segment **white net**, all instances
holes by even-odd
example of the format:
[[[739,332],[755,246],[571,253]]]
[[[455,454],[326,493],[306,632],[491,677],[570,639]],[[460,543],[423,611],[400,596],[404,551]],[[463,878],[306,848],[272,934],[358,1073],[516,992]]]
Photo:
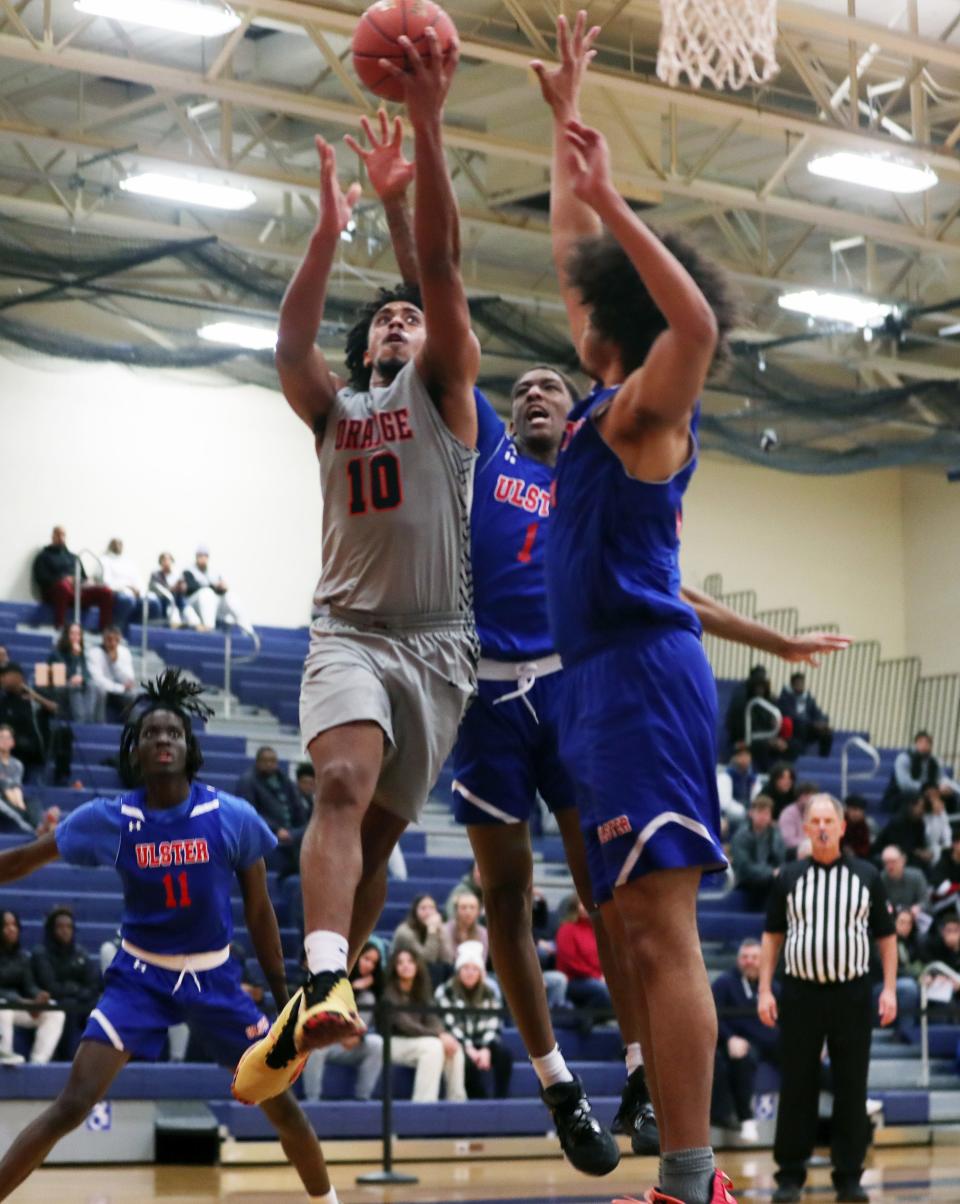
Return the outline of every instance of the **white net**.
[[[662,26],[657,63],[657,76],[670,85],[676,85],[684,74],[694,87],[699,87],[705,77],[719,88],[739,89],[750,83],[765,83],[779,71],[775,55],[775,46],[777,35],[776,0],[661,0]]]

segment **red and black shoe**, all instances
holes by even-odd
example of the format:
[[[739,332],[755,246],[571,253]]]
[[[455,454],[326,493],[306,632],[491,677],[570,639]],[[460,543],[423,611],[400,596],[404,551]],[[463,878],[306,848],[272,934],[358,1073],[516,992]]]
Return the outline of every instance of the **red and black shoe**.
[[[730,1179],[720,1170],[715,1170],[710,1204],[738,1204],[733,1194],[733,1185]],[[683,1202],[665,1194],[658,1188],[651,1188],[646,1194],[642,1201],[628,1197],[615,1199],[612,1204],[683,1204]]]

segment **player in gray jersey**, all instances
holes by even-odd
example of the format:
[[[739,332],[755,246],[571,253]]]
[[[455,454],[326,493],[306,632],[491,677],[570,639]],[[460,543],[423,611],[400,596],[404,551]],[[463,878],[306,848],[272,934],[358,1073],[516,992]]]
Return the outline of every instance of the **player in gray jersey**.
[[[382,295],[364,311],[348,342],[349,386],[333,373],[315,344],[334,256],[361,189],[339,190],[333,148],[317,138],[321,164],[320,216],[308,250],[282,302],[276,360],[285,397],[316,437],[323,496],[323,565],[301,695],[301,728],[317,775],[316,803],[300,854],[309,978],[260,1044],[247,1053],[236,1074],[243,1098],[257,1102],[281,1091],[297,1075],[308,1052],[364,1030],[345,971],[372,930],[386,900],[386,862],[409,821],[415,818],[451,747],[475,682],[476,645],[470,576],[469,521],[477,428],[473,389],[480,358],[459,270],[459,215],[442,148],[441,116],[459,52],[440,55],[433,31],[427,31],[431,54],[422,61],[406,38],[407,72],[394,71],[404,85],[418,177],[414,229],[422,303],[409,289]]]

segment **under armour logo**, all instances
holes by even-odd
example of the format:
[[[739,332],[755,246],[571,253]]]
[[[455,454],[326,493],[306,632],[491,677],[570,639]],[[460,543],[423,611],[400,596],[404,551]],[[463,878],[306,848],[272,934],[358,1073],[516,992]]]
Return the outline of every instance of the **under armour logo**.
[[[135,959],[133,967],[134,971],[138,971],[145,974],[147,968],[146,964],[142,962],[138,959]]]
[[[128,831],[131,832],[136,831],[140,831],[142,827],[142,820],[130,820],[128,824]]]

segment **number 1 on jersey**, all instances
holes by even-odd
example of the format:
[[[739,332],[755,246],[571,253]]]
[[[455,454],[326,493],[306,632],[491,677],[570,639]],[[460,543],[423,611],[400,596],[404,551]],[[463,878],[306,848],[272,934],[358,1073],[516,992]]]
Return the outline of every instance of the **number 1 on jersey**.
[[[165,904],[167,909],[182,908],[190,907],[192,902],[189,894],[188,883],[188,877],[186,871],[181,871],[177,876],[179,887],[179,902],[174,890],[174,876],[169,873],[165,875],[162,880],[166,896]]]
[[[532,557],[532,549],[535,541],[539,526],[539,522],[533,522],[527,528],[523,545],[516,559],[522,563],[528,563]]]

